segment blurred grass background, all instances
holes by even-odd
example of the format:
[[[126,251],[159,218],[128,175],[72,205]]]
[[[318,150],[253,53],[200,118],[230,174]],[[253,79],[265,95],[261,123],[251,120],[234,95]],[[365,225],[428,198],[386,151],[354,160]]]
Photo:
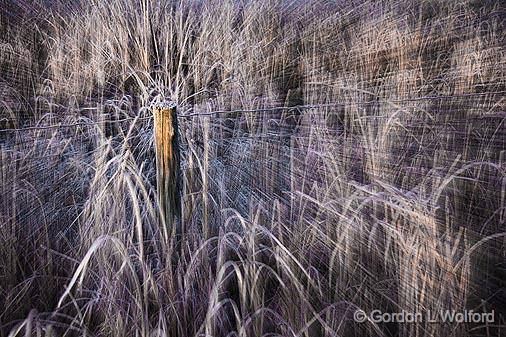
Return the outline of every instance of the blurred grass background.
[[[10,0],[0,5],[0,241],[0,336],[456,336],[504,336],[505,270],[505,94],[505,7],[501,1],[278,1],[176,1],[130,0],[55,2]],[[183,163],[183,237],[176,238],[172,228],[160,228],[155,193],[155,169],[149,104],[166,98],[178,102]],[[495,324],[441,323],[381,324],[353,322],[354,310],[393,312],[434,312],[448,309],[495,313]]]

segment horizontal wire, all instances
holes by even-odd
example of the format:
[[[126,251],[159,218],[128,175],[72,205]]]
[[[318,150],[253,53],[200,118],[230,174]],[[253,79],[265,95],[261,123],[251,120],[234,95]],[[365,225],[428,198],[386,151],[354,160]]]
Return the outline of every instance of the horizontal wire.
[[[474,93],[458,95],[440,96],[429,96],[410,98],[406,99],[386,100],[382,99],[368,102],[355,102],[351,103],[345,102],[337,102],[314,104],[292,106],[272,107],[249,109],[223,110],[218,110],[207,112],[198,112],[182,115],[178,115],[179,118],[185,118],[206,116],[210,116],[227,113],[248,113],[304,109],[321,108],[339,106],[345,106],[349,104],[355,104],[362,105],[386,102],[397,103],[412,101],[439,99],[451,99],[463,97],[468,97],[483,96],[497,94],[505,94],[506,91],[497,91],[493,92]],[[118,120],[107,120],[90,122],[86,122],[66,124],[61,124],[45,126],[40,126],[20,128],[13,128],[0,130],[0,133],[13,132],[21,132],[37,130],[45,130],[57,128],[69,128],[81,126],[92,126],[104,123],[116,123],[134,120],[138,120],[140,121],[152,119],[152,117],[132,117]],[[482,118],[488,117],[492,117],[496,115],[487,116],[486,115]],[[417,108],[415,107],[405,107],[408,108]],[[378,116],[369,116],[372,117],[380,117]]]
[[[333,102],[329,103],[315,104],[292,106],[274,107],[251,109],[225,110],[219,110],[207,112],[198,112],[177,116],[184,118],[196,116],[209,116],[224,113],[239,113],[262,112],[270,111],[304,109],[338,106],[342,106],[350,104],[356,104],[361,105],[386,102],[397,103],[430,99],[450,99],[466,97],[471,97],[498,94],[505,94],[506,91],[495,91],[497,92],[474,93],[457,95],[437,96],[429,96],[401,99],[390,100],[386,99],[380,99],[379,101],[359,102],[348,103],[346,102]],[[371,95],[375,95],[374,93],[370,93]]]
[[[79,126],[93,126],[98,125],[104,123],[115,123],[133,120],[148,120],[153,118],[151,117],[141,117],[139,118],[133,117],[131,118],[127,118],[119,120],[108,120],[82,123],[60,124],[55,125],[43,126],[31,127],[6,129],[0,130],[0,133],[5,132],[21,132],[37,130],[44,130],[58,128],[69,128]]]

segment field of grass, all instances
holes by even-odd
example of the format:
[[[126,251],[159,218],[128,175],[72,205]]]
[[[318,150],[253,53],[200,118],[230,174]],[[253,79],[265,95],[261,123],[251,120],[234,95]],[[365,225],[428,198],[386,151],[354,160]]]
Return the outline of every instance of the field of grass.
[[[261,337],[372,336],[434,337],[506,336],[506,6],[502,1],[376,0],[92,0],[88,1],[1,0],[0,15],[0,336],[143,336]],[[181,208],[176,222],[163,224],[157,194],[156,169],[151,106],[160,101],[174,101],[178,108]],[[466,322],[444,320],[438,313],[452,311],[492,314],[493,320]],[[414,322],[374,320],[373,313],[414,313],[425,317]],[[355,313],[363,312],[370,317],[361,323]],[[431,312],[436,322],[425,319]]]

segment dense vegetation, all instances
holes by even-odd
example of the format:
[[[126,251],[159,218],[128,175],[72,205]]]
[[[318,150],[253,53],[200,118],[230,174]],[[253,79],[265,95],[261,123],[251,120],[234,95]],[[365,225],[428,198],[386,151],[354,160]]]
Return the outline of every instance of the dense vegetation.
[[[505,334],[506,297],[506,128],[505,121],[506,66],[505,7],[501,1],[399,1],[171,0],[8,1],[0,5],[0,336],[446,336],[498,336]],[[182,235],[175,235],[175,225],[161,226],[158,207],[150,103],[169,99],[178,103],[182,169]],[[448,309],[495,313],[495,323],[357,323],[352,316],[357,309],[368,312],[435,312]]]

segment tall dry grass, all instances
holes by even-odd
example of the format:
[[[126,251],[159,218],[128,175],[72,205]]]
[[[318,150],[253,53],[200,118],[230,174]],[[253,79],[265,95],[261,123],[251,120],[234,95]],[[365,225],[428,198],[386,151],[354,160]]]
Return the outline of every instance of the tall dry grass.
[[[36,129],[0,132],[0,218],[0,336],[499,336],[504,334],[505,272],[505,79],[504,7],[500,2],[390,1],[212,1],[95,0],[76,4],[20,2],[4,7],[1,29],[9,32],[1,45],[0,66],[10,71],[0,77],[5,91],[1,113],[13,126],[38,125]],[[160,227],[149,104],[160,99],[173,99],[179,106],[183,174],[182,237],[175,237],[173,228]],[[478,312],[496,311],[494,324],[442,323],[356,323],[352,316],[356,310],[391,312],[419,312],[472,309]],[[182,115],[220,111],[203,117]]]

